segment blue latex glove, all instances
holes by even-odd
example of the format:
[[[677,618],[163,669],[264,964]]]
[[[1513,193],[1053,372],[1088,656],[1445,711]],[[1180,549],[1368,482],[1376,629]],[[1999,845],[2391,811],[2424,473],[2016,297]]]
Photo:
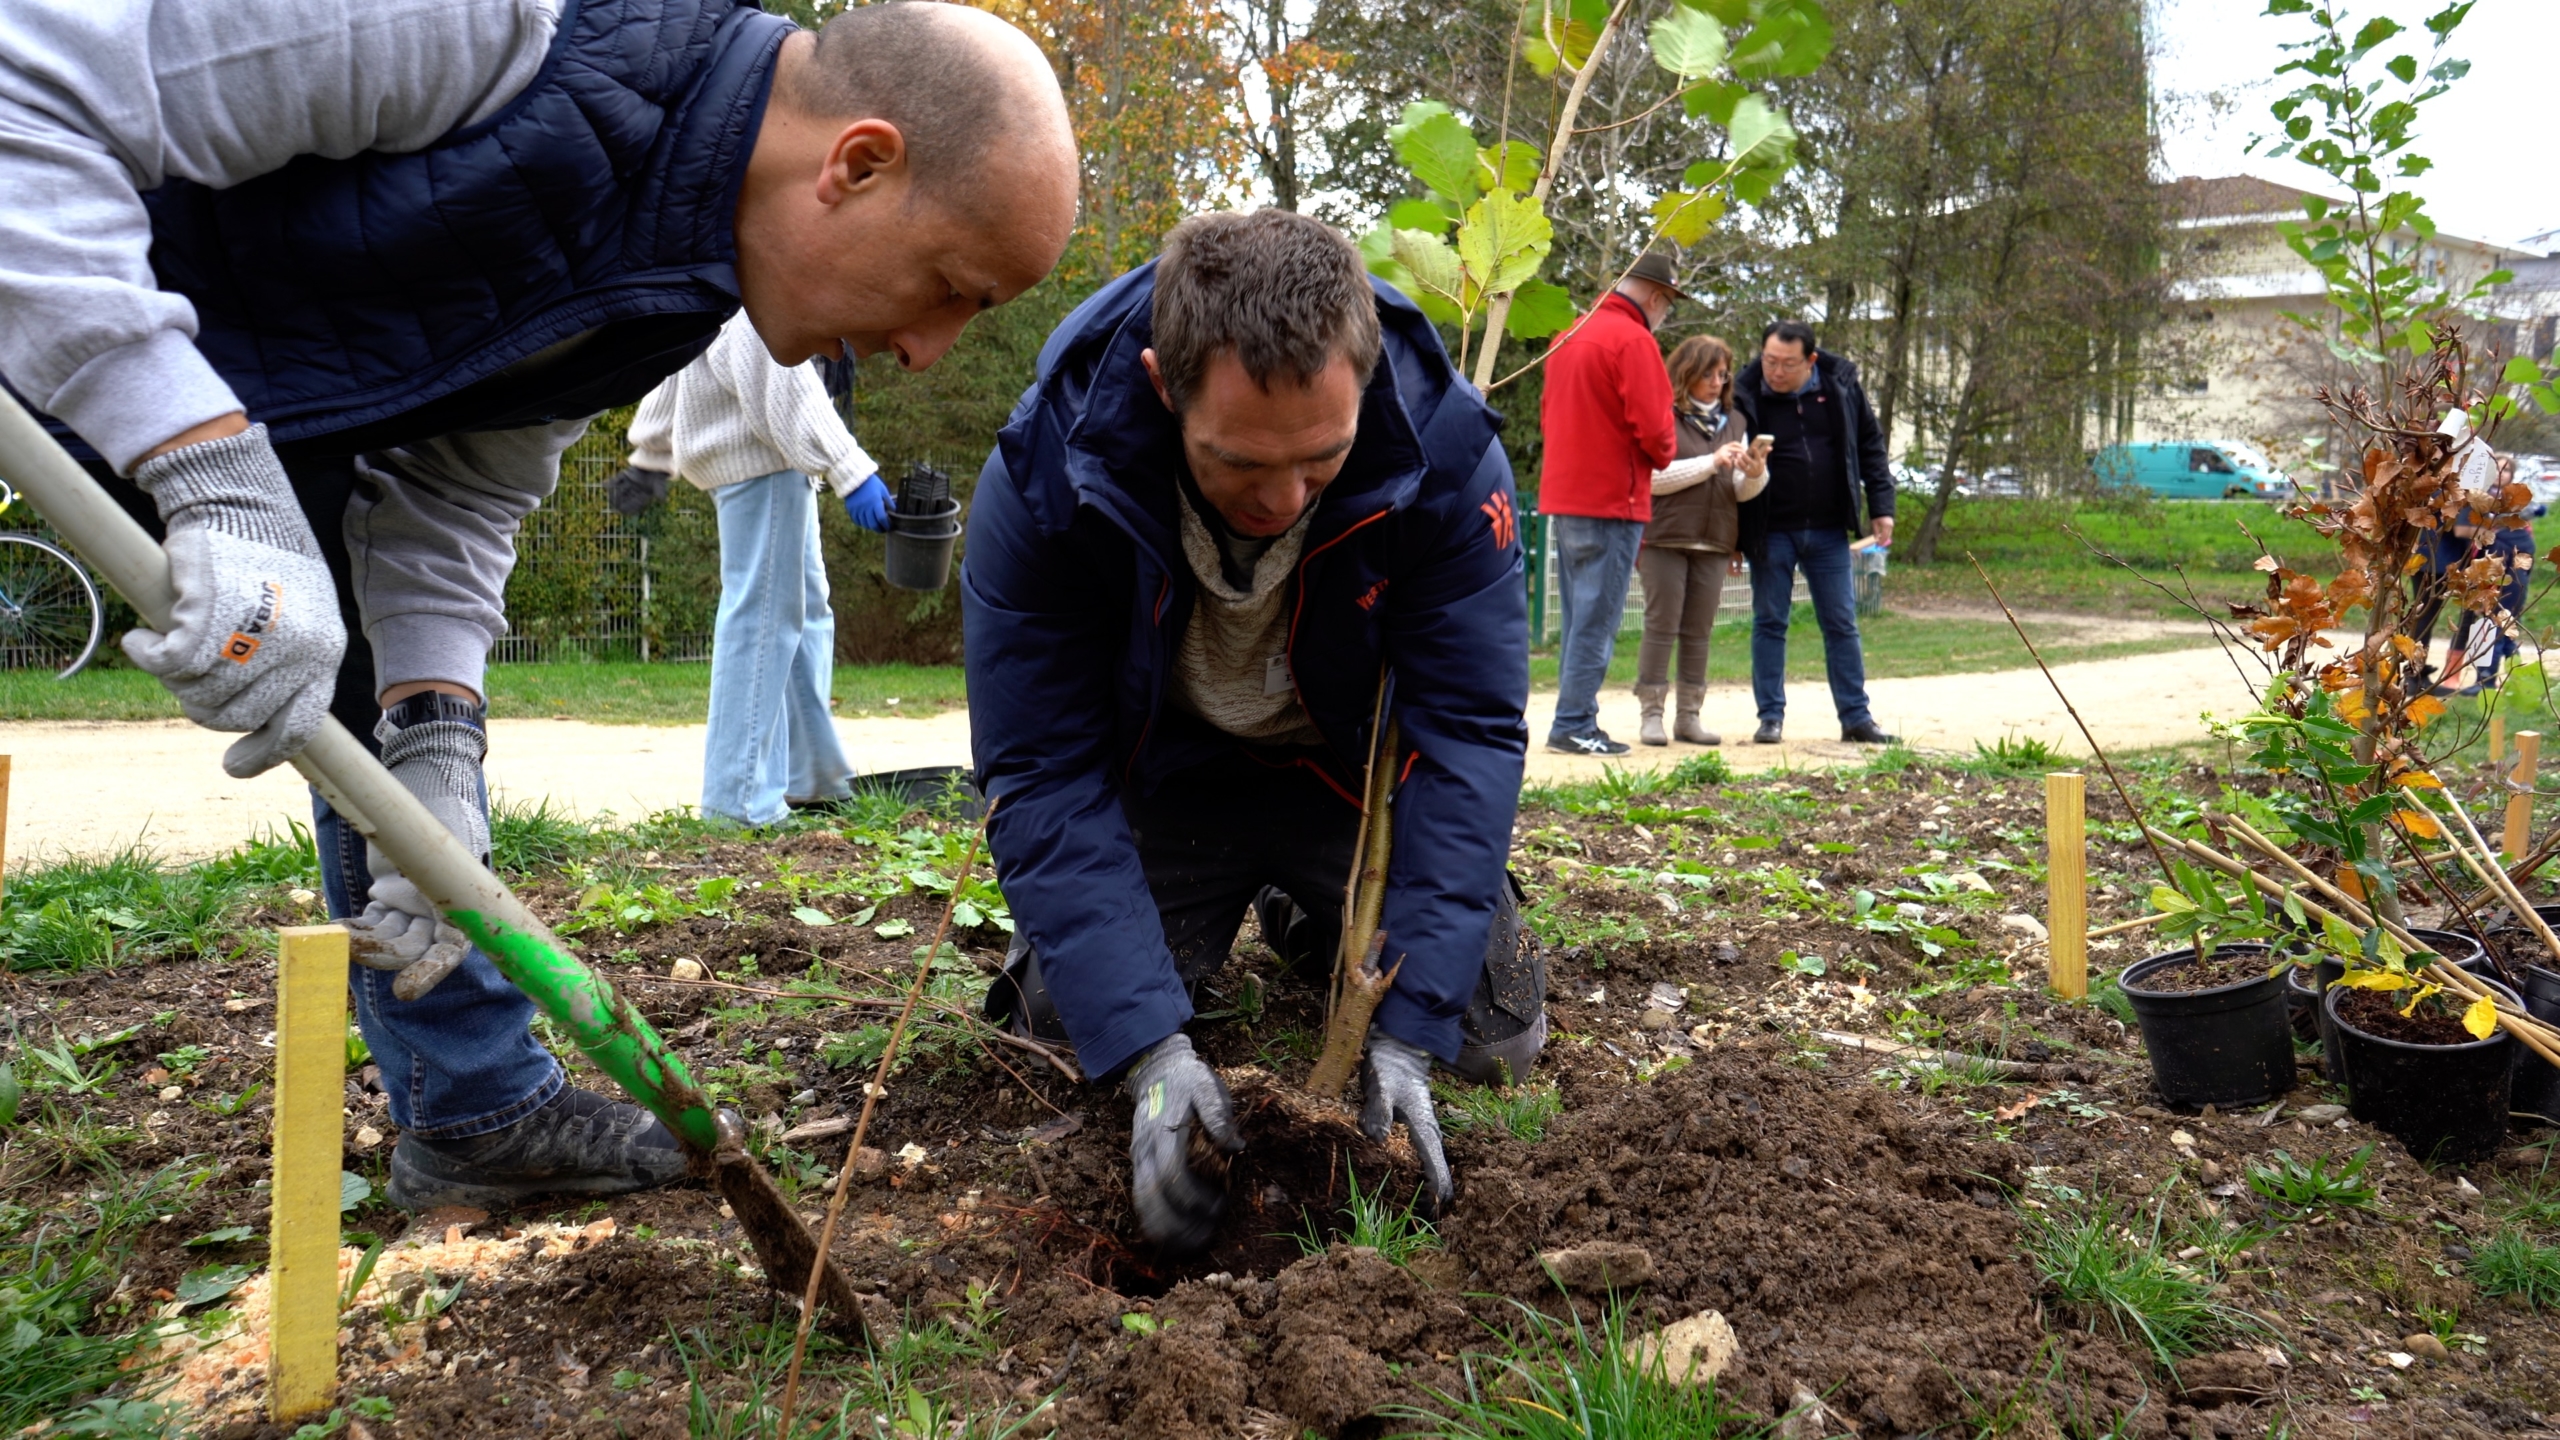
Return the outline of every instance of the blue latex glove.
[[[886,532],[891,528],[888,513],[890,492],[879,474],[875,472],[844,497],[845,510],[852,523],[862,528],[878,532]]]

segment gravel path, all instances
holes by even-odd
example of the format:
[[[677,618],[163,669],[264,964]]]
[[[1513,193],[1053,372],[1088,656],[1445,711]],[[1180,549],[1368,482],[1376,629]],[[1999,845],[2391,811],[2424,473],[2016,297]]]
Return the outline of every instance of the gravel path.
[[[14,756],[6,851],[11,859],[105,854],[137,841],[166,858],[212,854],[310,813],[306,789],[288,770],[241,782],[223,775],[218,756],[229,738],[173,722],[0,724],[0,752]],[[627,818],[699,798],[704,726],[657,727],[504,719],[494,722],[488,769],[495,794],[591,814],[608,811]],[[2157,746],[2197,738],[2200,712],[2237,715],[2252,704],[2251,690],[2218,651],[2197,649],[2057,666],[2056,676],[2109,749]],[[2035,738],[2076,754],[2086,751],[2063,708],[2035,669],[1871,681],[1877,719],[1919,748],[1965,752],[2008,736]],[[1737,769],[1848,764],[1871,752],[1840,743],[1827,689],[1819,683],[1788,686],[1789,743],[1763,747],[1747,743],[1756,721],[1747,684],[1721,684],[1711,691],[1703,719],[1725,737],[1724,754]],[[968,716],[957,710],[924,719],[839,720],[847,754],[867,772],[968,762]],[[1531,698],[1531,783],[1598,776],[1604,762],[1548,754],[1542,746],[1555,702],[1551,692]],[[1623,741],[1636,738],[1636,705],[1626,690],[1605,693],[1601,725]],[[1698,752],[1694,747],[1640,748],[1619,764],[1660,765]]]

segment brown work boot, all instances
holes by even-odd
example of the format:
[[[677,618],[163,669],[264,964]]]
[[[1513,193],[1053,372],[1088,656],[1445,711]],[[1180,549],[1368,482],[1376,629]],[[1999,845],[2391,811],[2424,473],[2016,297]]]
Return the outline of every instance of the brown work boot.
[[[1703,728],[1698,719],[1706,688],[1683,684],[1679,688],[1673,737],[1682,743],[1706,746],[1720,746],[1721,736]]]
[[[1641,707],[1639,741],[1647,746],[1666,746],[1669,742],[1663,726],[1664,707],[1668,686],[1659,684],[1649,685],[1640,683],[1633,688]]]

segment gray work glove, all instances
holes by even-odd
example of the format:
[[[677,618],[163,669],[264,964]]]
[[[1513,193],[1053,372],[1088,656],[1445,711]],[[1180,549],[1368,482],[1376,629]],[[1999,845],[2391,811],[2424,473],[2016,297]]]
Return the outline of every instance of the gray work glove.
[[[351,957],[366,967],[396,973],[393,994],[404,1002],[428,993],[466,959],[470,942],[398,869],[392,858],[368,838],[366,862],[374,880],[365,912],[348,921]],[[482,802],[481,767],[486,751],[485,728],[476,720],[480,707],[472,706],[473,719],[441,718],[402,727],[386,715],[376,728],[384,765],[469,852],[485,861],[489,847],[488,825]]]
[[[143,462],[134,482],[152,497],[166,525],[165,549],[177,598],[169,631],[136,628],[123,636],[122,648],[138,667],[160,679],[193,722],[214,730],[249,733],[225,752],[224,769],[237,779],[254,776],[296,755],[326,717],[346,639],[332,578],[262,425],[241,434],[184,446]]]
[[[1131,1140],[1132,1192],[1144,1232],[1160,1246],[1177,1253],[1191,1253],[1207,1246],[1225,1202],[1223,1176],[1214,1182],[1193,1170],[1188,1155],[1194,1121],[1220,1150],[1230,1155],[1244,1148],[1243,1138],[1235,1123],[1229,1093],[1215,1072],[1195,1054],[1187,1036],[1178,1032],[1138,1057],[1125,1082],[1135,1104]]]
[[[1365,1101],[1361,1119],[1362,1132],[1374,1141],[1385,1141],[1395,1120],[1405,1122],[1429,1187],[1428,1216],[1435,1217],[1448,1207],[1454,1188],[1428,1079],[1435,1058],[1428,1052],[1373,1029],[1370,1034],[1364,1066]]]
[[[632,465],[618,472],[606,482],[606,491],[609,507],[625,516],[637,516],[652,506],[663,501],[667,493],[669,474]]]

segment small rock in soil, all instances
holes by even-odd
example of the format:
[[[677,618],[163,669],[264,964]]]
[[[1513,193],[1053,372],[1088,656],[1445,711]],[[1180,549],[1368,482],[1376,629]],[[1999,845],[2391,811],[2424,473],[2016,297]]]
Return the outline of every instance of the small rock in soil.
[[[1708,1384],[1722,1375],[1738,1353],[1738,1343],[1729,1323],[1719,1311],[1707,1310],[1669,1325],[1659,1332],[1627,1341],[1622,1349],[1628,1363],[1642,1372],[1663,1374],[1675,1385],[1694,1387]]]
[[[2302,1107],[2295,1111],[2292,1117],[2312,1125],[2326,1125],[2347,1115],[2347,1107],[2333,1103],[2323,1103]]]
[[[839,1116],[807,1121],[783,1132],[779,1138],[784,1143],[801,1143],[830,1138],[847,1133],[853,1128],[854,1122],[848,1118]]]
[[[2464,1177],[2457,1176],[2452,1187],[2457,1195],[2466,1199],[2478,1198],[2482,1193]]]
[[[2022,913],[2003,914],[1999,922],[2003,928],[2017,932],[2029,941],[2044,941],[2050,937],[2044,924],[2033,916]]]
[[[705,979],[708,971],[700,961],[690,958],[679,958],[672,963],[669,973],[672,978],[680,980],[700,980]]]
[[[1628,1288],[1650,1282],[1657,1272],[1653,1257],[1641,1246],[1619,1242],[1595,1242],[1575,1247],[1544,1251],[1539,1255],[1540,1264],[1568,1289],[1592,1293]]]
[[[2415,1333],[2403,1338],[2403,1348],[2408,1352],[2422,1359],[2441,1362],[2451,1359],[2449,1349],[2432,1333]]]
[[[1667,1030],[1672,1022],[1671,1011],[1655,1008],[1644,1011],[1638,1021],[1639,1029],[1648,1032],[1657,1032]]]

